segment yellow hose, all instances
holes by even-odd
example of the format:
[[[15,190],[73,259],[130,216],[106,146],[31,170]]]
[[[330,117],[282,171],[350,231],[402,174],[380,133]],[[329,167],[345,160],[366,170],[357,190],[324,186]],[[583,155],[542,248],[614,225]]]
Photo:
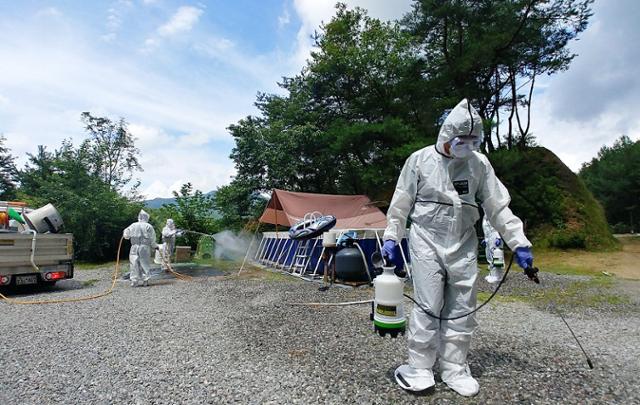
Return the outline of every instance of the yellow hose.
[[[8,303],[20,305],[27,305],[50,304],[87,301],[103,297],[111,294],[115,287],[119,272],[120,256],[121,249],[124,237],[121,237],[118,246],[116,263],[112,277],[112,282],[110,287],[105,291],[101,293],[84,297],[59,299],[53,300],[40,300],[26,301],[10,298],[0,293],[0,298]],[[172,268],[170,262],[165,257],[163,252],[160,252],[164,263],[167,265],[169,272],[173,274],[178,279],[184,281],[192,281],[194,277],[183,274],[177,272]]]
[[[163,251],[161,249],[160,254],[162,258],[163,264],[166,264],[167,267],[170,273],[171,273],[177,278],[184,281],[188,281],[193,280],[193,277],[188,275],[182,274],[175,271],[171,266],[170,262],[165,256]]]

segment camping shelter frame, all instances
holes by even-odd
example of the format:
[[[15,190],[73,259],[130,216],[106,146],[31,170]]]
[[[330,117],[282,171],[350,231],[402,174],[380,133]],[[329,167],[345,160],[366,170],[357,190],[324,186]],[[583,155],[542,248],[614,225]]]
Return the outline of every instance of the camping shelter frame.
[[[289,237],[288,232],[264,232],[253,259],[254,262],[276,270],[280,270],[284,273],[310,280],[324,276],[324,269],[320,267],[323,261],[325,266],[329,264],[329,260],[323,259],[327,247],[323,246],[323,238],[326,233],[315,238],[304,240],[294,240]],[[383,242],[382,237],[385,228],[369,228],[365,229],[333,229],[329,232],[336,234],[336,240],[346,232],[356,232],[356,243],[363,255],[363,259],[366,263],[367,272],[372,273],[371,253],[377,250],[382,250]],[[405,238],[399,246],[405,268],[411,273],[410,260],[407,249],[407,239]]]
[[[356,245],[360,251],[370,279],[373,275],[370,255],[377,250],[382,250],[383,243],[382,236],[387,225],[386,216],[377,206],[380,201],[372,201],[365,195],[341,195],[293,192],[273,188],[271,197],[259,219],[260,223],[272,224],[276,226],[276,232],[264,232],[253,260],[256,263],[301,277],[313,279],[323,274],[319,274],[320,264],[324,260],[327,266],[335,255],[323,256],[331,244],[322,242],[325,234],[311,239],[301,240],[291,240],[287,230],[312,212],[318,212],[324,215],[333,215],[336,219],[336,227],[329,231],[338,238],[348,231],[356,231]],[[409,271],[409,257],[407,253],[407,243],[405,238],[400,245],[402,258]],[[278,225],[285,227],[285,232],[278,232]]]

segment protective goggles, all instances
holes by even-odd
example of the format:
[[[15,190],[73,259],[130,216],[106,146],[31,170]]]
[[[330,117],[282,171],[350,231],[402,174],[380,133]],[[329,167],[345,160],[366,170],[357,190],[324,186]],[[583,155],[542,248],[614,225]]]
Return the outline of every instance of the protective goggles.
[[[459,136],[454,138],[451,142],[452,145],[469,145],[475,150],[479,149],[481,144],[481,140],[479,137],[471,136]]]

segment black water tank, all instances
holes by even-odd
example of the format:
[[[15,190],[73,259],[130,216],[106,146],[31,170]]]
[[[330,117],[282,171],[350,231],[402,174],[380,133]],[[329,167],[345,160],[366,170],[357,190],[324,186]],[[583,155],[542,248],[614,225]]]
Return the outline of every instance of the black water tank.
[[[345,247],[339,250],[336,254],[336,272],[339,279],[346,281],[367,281],[369,280],[363,258],[358,247]]]

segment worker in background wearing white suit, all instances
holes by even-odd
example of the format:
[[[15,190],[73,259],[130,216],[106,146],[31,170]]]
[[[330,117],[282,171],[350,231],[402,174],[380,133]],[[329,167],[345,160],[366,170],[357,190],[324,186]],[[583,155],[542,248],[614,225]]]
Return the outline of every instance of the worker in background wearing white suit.
[[[176,228],[175,224],[172,218],[166,219],[166,224],[162,230],[162,239],[163,245],[162,254],[163,258],[162,263],[162,267],[164,270],[168,270],[175,249],[176,239],[177,236],[182,236],[182,231]]]
[[[123,237],[131,241],[131,246],[129,258],[130,262],[130,279],[132,287],[142,284],[147,287],[150,276],[151,262],[151,252],[157,248],[156,238],[156,234],[152,225],[148,223],[149,219],[149,214],[142,210],[138,214],[138,221],[132,224],[124,230]]]

